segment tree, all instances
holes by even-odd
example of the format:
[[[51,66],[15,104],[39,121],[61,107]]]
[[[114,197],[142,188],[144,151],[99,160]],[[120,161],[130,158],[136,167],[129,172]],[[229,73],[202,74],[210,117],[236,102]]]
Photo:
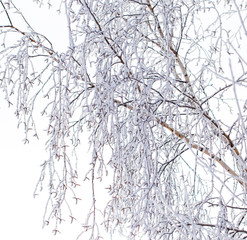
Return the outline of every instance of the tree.
[[[214,239],[247,239],[246,168],[247,145],[246,116],[247,59],[245,55],[247,34],[246,23],[246,13],[247,1],[225,0],[106,0],[97,1],[89,0],[62,0],[59,11],[67,16],[69,45],[67,52],[59,53],[55,51],[51,42],[43,35],[35,31],[23,16],[27,29],[22,31],[13,19],[14,14],[21,14],[12,1],[1,2],[2,12],[6,19],[6,24],[1,25],[1,42],[2,40],[0,83],[9,105],[16,103],[16,115],[20,124],[24,125],[26,143],[32,134],[37,137],[35,111],[42,111],[42,115],[47,118],[47,147],[50,157],[43,163],[37,189],[48,183],[49,195],[44,220],[48,223],[54,219],[56,228],[65,216],[63,210],[72,197],[79,202],[76,191],[78,184],[77,158],[70,155],[68,148],[80,146],[83,129],[89,129],[92,154],[91,166],[85,178],[90,181],[92,193],[92,204],[84,230],[91,231],[90,239],[100,239],[100,234],[95,189],[100,179],[112,177],[109,189],[110,200],[103,211],[103,224],[110,233],[116,229],[127,231],[129,239]],[[52,6],[52,1],[36,0],[37,3]],[[17,41],[7,41],[14,35]],[[69,219],[75,220],[71,212]]]

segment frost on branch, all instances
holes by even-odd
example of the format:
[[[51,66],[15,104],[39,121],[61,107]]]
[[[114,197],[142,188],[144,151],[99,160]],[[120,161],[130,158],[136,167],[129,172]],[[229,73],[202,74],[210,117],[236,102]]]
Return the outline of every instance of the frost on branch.
[[[247,237],[246,200],[246,108],[246,74],[247,70],[246,47],[246,1],[190,1],[126,0],[108,1],[78,0],[61,2],[60,10],[67,18],[69,46],[67,52],[59,53],[55,51],[52,44],[46,37],[32,29],[22,15],[27,31],[16,25],[14,14],[21,14],[10,0],[7,4],[2,3],[1,13],[8,20],[1,27],[1,62],[0,83],[9,105],[14,105],[19,124],[24,126],[27,143],[31,133],[38,137],[35,117],[39,111],[47,122],[47,146],[49,157],[43,164],[37,190],[48,184],[50,195],[46,206],[45,219],[47,223],[55,219],[55,233],[59,232],[58,228],[64,217],[63,209],[70,205],[71,197],[77,203],[81,200],[75,188],[79,183],[77,164],[82,160],[70,155],[71,146],[80,148],[80,140],[83,136],[82,130],[86,128],[91,132],[89,141],[92,152],[92,160],[85,178],[91,183],[92,203],[83,232],[91,231],[90,239],[100,239],[102,224],[112,234],[117,228],[130,239],[211,239],[243,239]],[[98,210],[97,191],[98,179],[110,179],[112,183],[108,186],[110,199],[101,215]],[[73,222],[74,218],[69,206],[69,219]]]

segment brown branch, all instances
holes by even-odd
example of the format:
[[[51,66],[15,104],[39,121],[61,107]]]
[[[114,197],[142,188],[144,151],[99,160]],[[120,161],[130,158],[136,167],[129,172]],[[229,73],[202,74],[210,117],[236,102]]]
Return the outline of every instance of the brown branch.
[[[100,31],[100,32],[102,35],[105,41],[110,48],[123,65],[127,65],[126,64],[123,59],[117,52],[113,46],[109,41],[107,37],[104,34],[104,32],[99,22],[96,17],[93,13],[90,8],[86,2],[85,0],[84,3],[90,14],[94,20]],[[137,89],[140,94],[141,92],[141,90],[139,85],[137,85]],[[133,74],[130,70],[128,74],[131,76],[133,76]],[[83,5],[83,3],[79,0],[80,4]]]
[[[233,176],[237,178],[238,182],[242,185],[243,185],[243,183],[240,179],[239,175],[232,169],[220,158],[216,156],[210,152],[204,147],[202,147],[197,144],[191,143],[189,138],[188,138],[184,135],[179,132],[170,126],[166,123],[162,121],[157,117],[156,118],[157,122],[164,127],[170,131],[175,135],[181,139],[186,141],[191,147],[198,150],[203,153],[207,155],[211,158],[216,160],[223,168]]]
[[[239,229],[230,227],[224,227],[226,226],[222,227],[228,230],[228,231],[232,231],[236,233],[243,233],[247,234],[247,230],[243,229]],[[202,223],[195,223],[195,225],[198,225],[204,227],[208,227],[215,228],[220,227],[214,224]],[[191,223],[187,223],[188,227],[189,226],[193,225]]]
[[[164,33],[162,31],[161,27],[157,18],[155,15],[155,13],[153,7],[151,5],[150,0],[147,0],[147,5],[153,16],[157,25],[158,30],[160,35],[163,40],[164,40],[165,36],[164,38]]]
[[[6,26],[0,26],[3,27],[8,27],[13,26],[12,22],[9,15],[7,10],[5,6],[1,0],[1,4],[4,9],[6,15],[9,21],[10,25]]]
[[[240,184],[244,185],[243,181],[241,181],[239,175],[232,169],[220,158],[211,153],[204,147],[202,147],[197,144],[191,143],[189,139],[184,135],[179,132],[161,120],[160,118],[156,117],[156,121],[161,125],[170,131],[175,135],[181,139],[186,141],[192,148],[196,149],[214,159],[230,174],[235,177]],[[174,54],[182,72],[186,81],[190,87],[194,102],[194,104],[198,106],[195,102],[199,103],[198,102],[193,91],[188,74],[182,62],[179,57],[178,53],[171,47],[169,48]],[[221,134],[227,139],[231,147],[238,157],[240,155],[238,149],[234,145],[230,138],[213,119],[204,112],[203,114],[216,128],[220,130]],[[147,5],[150,10],[155,18],[156,24],[160,34],[164,40],[164,35],[161,28],[159,23],[156,17],[155,17],[154,10],[151,5],[149,0],[147,0]],[[118,55],[116,51],[107,38],[103,35],[105,40],[108,45],[119,59],[122,64],[126,64],[125,63],[122,58]],[[94,15],[87,4],[85,3],[89,11],[102,34],[103,34],[102,28]],[[42,47],[44,47],[48,54],[53,56],[55,52],[47,48],[36,42],[33,38],[29,37],[30,41],[37,44]],[[115,99],[114,102],[127,108],[133,110],[132,106],[128,104],[124,104],[120,101]],[[11,28],[25,36],[26,33],[13,26],[8,26]],[[139,92],[141,91],[139,85],[138,87]],[[54,58],[56,62],[59,60]],[[92,83],[92,88],[95,87]],[[80,1],[81,5],[83,3]],[[132,74],[130,71],[130,75]]]
[[[104,34],[103,30],[99,22],[96,18],[95,16],[86,2],[85,0],[84,3],[90,14],[94,20],[100,31],[103,37],[107,44],[118,58],[122,64],[126,64],[125,63],[120,55],[118,55],[117,51],[115,49],[111,44],[107,38]],[[84,4],[80,1],[82,0],[79,0],[80,4],[82,5]]]
[[[191,143],[190,139],[188,138],[184,135],[170,126],[166,123],[161,120],[160,118],[156,117],[156,119],[157,123],[161,125],[167,129],[171,132],[176,136],[182,140],[185,140],[186,143],[189,144],[190,147],[195,149],[207,155],[211,158],[216,160],[216,162],[220,164],[223,168],[224,169],[238,181],[241,185],[245,186],[245,184],[241,179],[240,181],[240,176],[229,166],[220,158],[216,156],[208,150],[206,148],[194,143]],[[129,110],[133,110],[134,108],[130,105],[126,103],[123,104],[121,101],[115,99],[114,102],[129,109]]]
[[[12,22],[8,12],[5,6],[1,0],[1,4],[4,9],[5,12],[8,19],[10,23],[10,25],[8,25],[0,26],[0,28],[3,27],[11,28],[12,29],[16,31],[17,32],[18,32],[24,36],[28,35],[27,34],[16,27],[15,28]],[[55,53],[54,51],[44,46],[40,43],[39,43],[33,39],[33,38],[29,36],[30,41],[45,49],[46,51],[49,55],[54,57],[54,53]],[[29,25],[24,17],[22,16],[27,24]],[[55,58],[53,59],[57,62],[59,61]],[[16,8],[14,4],[12,3],[15,8]]]
[[[31,42],[36,44],[41,47],[45,49],[47,53],[51,56],[54,56],[55,52],[52,50],[44,46],[40,43],[39,43],[32,38],[33,37],[28,36]],[[18,32],[24,36],[28,35],[24,32],[13,26],[8,26],[13,29],[17,32]],[[55,58],[53,59],[57,62],[59,61]]]
[[[199,109],[198,106],[201,108],[201,105],[199,101],[196,97],[192,87],[191,82],[186,69],[179,56],[177,51],[170,45],[170,49],[173,53],[176,58],[176,60],[189,87],[193,101],[192,104],[197,107],[200,112],[202,111],[203,116],[204,116],[213,124],[215,128],[217,128],[222,136],[226,138],[231,148],[231,150],[238,158],[240,155],[240,153],[236,146],[234,144],[230,137],[225,132],[215,120],[214,120],[206,113],[201,109]],[[160,35],[163,40],[165,40],[164,35],[164,33],[163,33],[159,22],[156,16],[155,15],[154,10],[150,3],[150,0],[147,0],[148,7],[153,15],[154,18],[157,25],[158,30]],[[237,164],[239,163],[236,160]],[[219,137],[219,135],[216,136]]]
[[[247,211],[247,208],[240,207],[227,205],[223,205],[223,206],[228,208],[240,210],[245,211]],[[209,203],[209,207],[214,206],[221,206],[219,204],[215,203],[207,202],[208,205]]]

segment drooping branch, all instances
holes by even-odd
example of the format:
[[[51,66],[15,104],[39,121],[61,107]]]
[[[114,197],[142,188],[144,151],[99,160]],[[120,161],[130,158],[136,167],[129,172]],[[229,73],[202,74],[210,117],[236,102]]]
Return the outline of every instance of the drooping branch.
[[[242,164],[237,161],[241,161],[241,157],[239,151],[235,145],[234,144],[230,137],[221,127],[218,123],[214,120],[203,110],[202,105],[195,95],[189,76],[185,67],[177,51],[173,48],[172,44],[170,44],[170,49],[174,55],[177,62],[186,82],[187,82],[189,90],[190,90],[192,101],[192,105],[194,105],[200,113],[210,121],[214,127],[218,130],[219,134],[215,135],[220,138],[221,138],[221,136],[226,139],[230,147],[230,149],[235,157],[238,166],[242,166],[240,165]],[[155,15],[154,9],[151,5],[150,0],[147,0],[147,4],[154,18],[161,38],[165,41],[165,36],[163,32],[158,19]],[[219,159],[215,161],[219,162],[222,167],[234,176],[239,177],[233,170]],[[208,150],[203,150],[201,151],[208,155],[213,156],[211,154],[206,151]],[[196,145],[192,148],[200,149],[200,147]],[[160,47],[163,49],[163,47],[158,44],[156,45]],[[178,134],[174,134],[178,136],[180,135]],[[186,142],[190,142],[187,139]],[[242,180],[240,183],[243,184]],[[179,79],[178,75],[177,76]]]
[[[239,156],[239,152],[230,138],[222,129],[217,122],[210,117],[202,108],[193,90],[189,76],[178,54],[171,44],[170,49],[174,55],[176,60],[189,87],[191,95],[192,105],[205,117],[210,121],[213,125],[229,143],[231,150],[233,150],[237,156]],[[192,142],[190,139],[161,120],[160,118],[156,117],[157,123],[161,125],[167,129],[180,139],[185,141],[190,147],[199,151],[205,154],[217,162],[233,177],[242,185],[246,185],[241,179],[239,175],[226,163],[220,158],[216,156],[207,149],[206,148]],[[104,37],[104,32],[100,24],[85,1],[84,2],[85,6],[86,6],[94,20],[105,40],[107,44],[112,50],[119,59],[122,64],[125,64],[122,58],[118,55],[116,51],[105,36]],[[155,19],[159,33],[162,39],[165,40],[164,33],[163,33],[159,22],[155,14],[154,10],[149,0],[147,0],[147,5]],[[129,109],[129,110],[133,110],[133,108],[130,104],[121,102],[121,101],[114,99],[114,102]],[[131,77],[133,75],[130,70],[129,73]],[[83,5],[82,1],[80,0],[78,1]],[[138,89],[141,94],[140,87]],[[93,84],[92,87],[96,87]],[[161,47],[158,43],[156,44]],[[221,136],[216,135],[219,137]]]
[[[184,1],[153,1],[149,0],[105,1],[77,0],[63,3],[68,5],[65,12],[70,24],[68,29],[71,43],[67,52],[59,54],[55,53],[48,43],[39,38],[40,34],[24,32],[14,26],[2,26],[10,32],[17,32],[23,36],[16,53],[7,62],[6,72],[13,73],[13,83],[20,89],[30,84],[30,94],[27,90],[23,95],[27,96],[24,100],[28,103],[36,100],[32,96],[37,77],[35,70],[40,69],[40,65],[28,68],[36,63],[29,51],[33,46],[33,52],[42,49],[46,58],[50,65],[51,75],[44,84],[41,80],[42,87],[36,94],[45,95],[50,101],[43,112],[50,118],[48,127],[49,139],[46,146],[52,149],[49,160],[45,162],[39,182],[42,184],[47,172],[50,177],[51,208],[51,215],[45,214],[45,220],[49,221],[54,216],[58,224],[63,220],[60,210],[65,199],[70,197],[65,188],[77,186],[74,171],[76,167],[65,151],[67,144],[76,148],[79,144],[82,130],[85,125],[92,131],[89,141],[93,150],[93,155],[90,169],[86,175],[90,181],[92,194],[92,205],[84,231],[92,230],[91,240],[97,237],[99,215],[96,214],[97,178],[102,179],[108,164],[114,174],[109,190],[112,199],[105,210],[107,226],[129,224],[132,236],[142,228],[153,240],[171,234],[171,238],[179,236],[195,235],[216,233],[225,224],[225,231],[229,236],[246,234],[246,230],[240,230],[247,219],[240,218],[238,212],[243,215],[245,210],[246,179],[242,170],[245,163],[240,156],[245,154],[242,147],[241,131],[236,120],[229,130],[214,115],[215,106],[210,107],[211,101],[218,100],[218,95],[223,95],[232,85],[227,84],[228,78],[222,78],[225,84],[213,93],[210,81],[220,78],[220,74],[205,72],[205,65],[217,66],[207,55],[192,56],[198,52],[194,51],[190,36],[185,39],[183,35],[190,34],[190,27],[186,25],[197,6],[193,3],[184,3]],[[220,212],[209,214],[204,204],[212,198],[227,200],[223,205],[211,204]],[[204,64],[198,71],[189,66],[195,63]],[[77,202],[84,198],[73,195],[73,199]],[[200,37],[195,36],[195,41],[201,47]],[[224,190],[231,192],[226,197],[221,194]],[[110,149],[110,161],[104,154]],[[201,171],[207,170],[207,176],[200,176]],[[3,80],[6,94],[8,81]],[[215,215],[223,222],[215,223]],[[24,56],[28,63],[21,66]],[[194,158],[187,157],[187,149]],[[246,120],[243,114],[243,121],[238,123],[243,125]],[[236,171],[232,166],[235,162],[238,168]],[[215,168],[215,164],[221,166],[219,171]],[[70,213],[71,222],[76,218]],[[233,223],[238,225],[230,225],[228,219]],[[181,12],[187,8],[187,13]],[[181,51],[188,51],[185,55]],[[61,160],[64,155],[64,164]]]
[[[191,141],[190,139],[181,133],[170,126],[159,118],[157,116],[156,119],[157,123],[161,125],[167,129],[173,134],[182,140],[184,140],[188,145],[188,146],[201,152],[205,154],[211,158],[211,159],[215,159],[217,163],[218,163],[233,177],[242,185],[246,188],[246,183],[242,181],[239,175],[229,166],[220,158],[216,156],[204,147],[201,146],[192,142]],[[129,110],[133,110],[133,107],[130,105],[126,103],[122,103],[122,102],[118,100],[114,100],[114,102],[129,109]]]

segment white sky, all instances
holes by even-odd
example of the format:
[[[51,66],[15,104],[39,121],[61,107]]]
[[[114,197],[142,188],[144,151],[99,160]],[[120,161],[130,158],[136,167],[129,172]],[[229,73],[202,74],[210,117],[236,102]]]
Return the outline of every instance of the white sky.
[[[33,141],[28,145],[24,145],[22,139],[23,141],[24,136],[21,130],[16,130],[17,122],[11,109],[8,109],[7,104],[1,100],[0,109],[0,130],[1,134],[0,141],[1,156],[0,167],[0,187],[1,191],[0,206],[0,211],[1,215],[0,222],[1,229],[0,234],[0,239],[10,240],[17,239],[24,239],[29,240],[34,239],[39,240],[43,239],[52,240],[75,239],[77,233],[79,228],[75,231],[70,231],[72,226],[64,227],[64,234],[55,238],[51,232],[52,229],[42,230],[42,219],[44,211],[44,206],[47,196],[45,193],[36,199],[33,198],[33,193],[40,171],[40,165],[47,157],[42,142]]]

